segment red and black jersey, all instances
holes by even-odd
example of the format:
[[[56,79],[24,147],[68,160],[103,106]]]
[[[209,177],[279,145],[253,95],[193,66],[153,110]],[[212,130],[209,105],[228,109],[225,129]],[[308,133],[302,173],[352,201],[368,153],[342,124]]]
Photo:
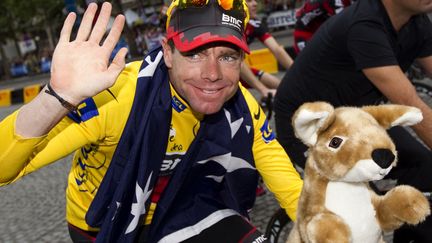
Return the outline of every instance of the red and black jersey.
[[[297,53],[305,46],[305,44],[312,36],[316,31],[327,19],[343,10],[345,8],[351,5],[356,0],[306,0],[301,8],[296,11],[296,21],[294,35],[295,45],[294,47]]]
[[[246,27],[245,32],[247,43],[249,44],[253,42],[256,37],[259,41],[263,42],[267,39],[272,36],[269,31],[268,28],[265,23],[261,22],[260,20],[250,19]],[[260,79],[263,74],[263,71],[252,67],[251,66],[251,70],[258,79]],[[242,85],[246,87],[247,88],[251,88],[251,86],[245,81],[241,79],[240,82],[241,80]]]
[[[271,35],[267,27],[264,23],[259,20],[250,19],[248,23],[245,32],[247,40],[247,43],[250,44],[256,38],[257,38],[262,42],[264,42],[267,38],[271,37]]]

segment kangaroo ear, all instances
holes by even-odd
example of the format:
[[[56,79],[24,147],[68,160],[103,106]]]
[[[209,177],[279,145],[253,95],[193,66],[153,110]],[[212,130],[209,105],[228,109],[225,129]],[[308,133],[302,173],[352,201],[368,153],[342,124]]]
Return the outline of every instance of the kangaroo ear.
[[[310,147],[316,144],[318,136],[318,132],[324,130],[333,122],[334,118],[334,107],[326,102],[314,102],[312,103],[305,103],[298,108],[293,117],[292,123],[294,128],[295,135],[305,144]]]
[[[387,105],[369,106],[362,107],[362,109],[374,117],[381,126],[387,129],[391,127],[400,125],[403,126],[411,126],[416,124],[420,122],[423,118],[421,110],[415,107],[402,105],[386,104]]]

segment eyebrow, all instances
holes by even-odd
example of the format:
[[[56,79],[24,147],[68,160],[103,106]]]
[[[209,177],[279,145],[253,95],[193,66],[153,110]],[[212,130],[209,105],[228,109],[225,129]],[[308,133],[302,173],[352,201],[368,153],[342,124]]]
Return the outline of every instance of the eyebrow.
[[[185,52],[181,52],[179,53],[183,56],[188,56],[196,54],[200,54],[200,53],[204,55],[208,55],[209,52],[208,49],[197,49],[193,50]],[[220,51],[219,55],[220,55],[241,56],[241,51],[232,49],[226,49],[221,51]]]
[[[201,53],[205,54],[207,53],[209,48],[213,47],[217,47],[217,46],[221,47],[225,47],[227,48],[220,52],[224,55],[241,55],[241,51],[240,48],[232,44],[228,43],[224,43],[221,45],[220,43],[222,42],[214,42],[216,43],[212,43],[198,47],[192,50],[185,52],[178,51],[184,56],[191,55]]]
[[[221,54],[226,55],[239,55],[242,53],[238,50],[229,49],[221,51]]]

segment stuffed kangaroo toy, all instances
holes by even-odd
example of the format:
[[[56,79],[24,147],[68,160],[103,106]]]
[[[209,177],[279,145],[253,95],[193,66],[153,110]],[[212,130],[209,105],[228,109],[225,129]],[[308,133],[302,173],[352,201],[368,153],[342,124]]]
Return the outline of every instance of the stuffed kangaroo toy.
[[[330,242],[334,243],[343,242],[366,243],[383,242],[382,231],[391,231],[406,223],[414,225],[424,220],[430,213],[429,203],[420,191],[410,186],[396,186],[383,196],[379,196],[369,188],[368,182],[381,179],[390,172],[391,168],[396,165],[397,157],[395,146],[385,129],[398,125],[410,126],[422,121],[422,115],[419,109],[413,107],[397,105],[390,105],[368,106],[360,108],[348,107],[342,107],[335,109],[330,104],[323,102],[316,102],[303,104],[293,116],[293,125],[296,136],[304,142],[309,148],[305,170],[304,185],[299,202],[296,223],[288,238],[288,242]]]

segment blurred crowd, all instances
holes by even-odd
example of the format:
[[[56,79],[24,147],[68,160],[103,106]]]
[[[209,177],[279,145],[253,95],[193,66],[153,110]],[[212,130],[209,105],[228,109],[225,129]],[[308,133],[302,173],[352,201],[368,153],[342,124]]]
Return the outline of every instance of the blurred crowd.
[[[156,11],[148,16],[145,14],[144,10],[139,12],[140,20],[133,22],[133,29],[135,36],[135,40],[138,51],[139,54],[145,55],[148,51],[152,49],[159,44],[160,41],[164,34],[164,25],[165,21],[164,16],[160,11]]]
[[[44,48],[38,52],[33,52],[27,53],[21,57],[16,57],[12,60],[10,68],[10,73],[12,77],[16,77],[46,73],[50,72],[51,64],[52,52],[48,48]]]
[[[160,41],[164,34],[165,26],[165,11],[167,10],[167,6],[161,5],[163,6],[149,7],[144,7],[133,10],[137,15],[129,27],[132,31],[134,35],[135,43],[137,49],[137,53],[141,56],[147,54],[152,49],[159,44]],[[40,50],[29,52],[22,56],[18,56],[12,59],[9,71],[11,77],[18,77],[46,73],[50,72],[52,50],[48,48],[41,48]],[[265,0],[260,8],[260,12],[263,17],[277,11],[283,11],[289,9],[294,9],[296,5],[301,4],[302,0]],[[112,56],[112,58],[121,47],[129,47],[129,44],[123,36],[114,51]],[[127,58],[133,58],[130,54]]]

